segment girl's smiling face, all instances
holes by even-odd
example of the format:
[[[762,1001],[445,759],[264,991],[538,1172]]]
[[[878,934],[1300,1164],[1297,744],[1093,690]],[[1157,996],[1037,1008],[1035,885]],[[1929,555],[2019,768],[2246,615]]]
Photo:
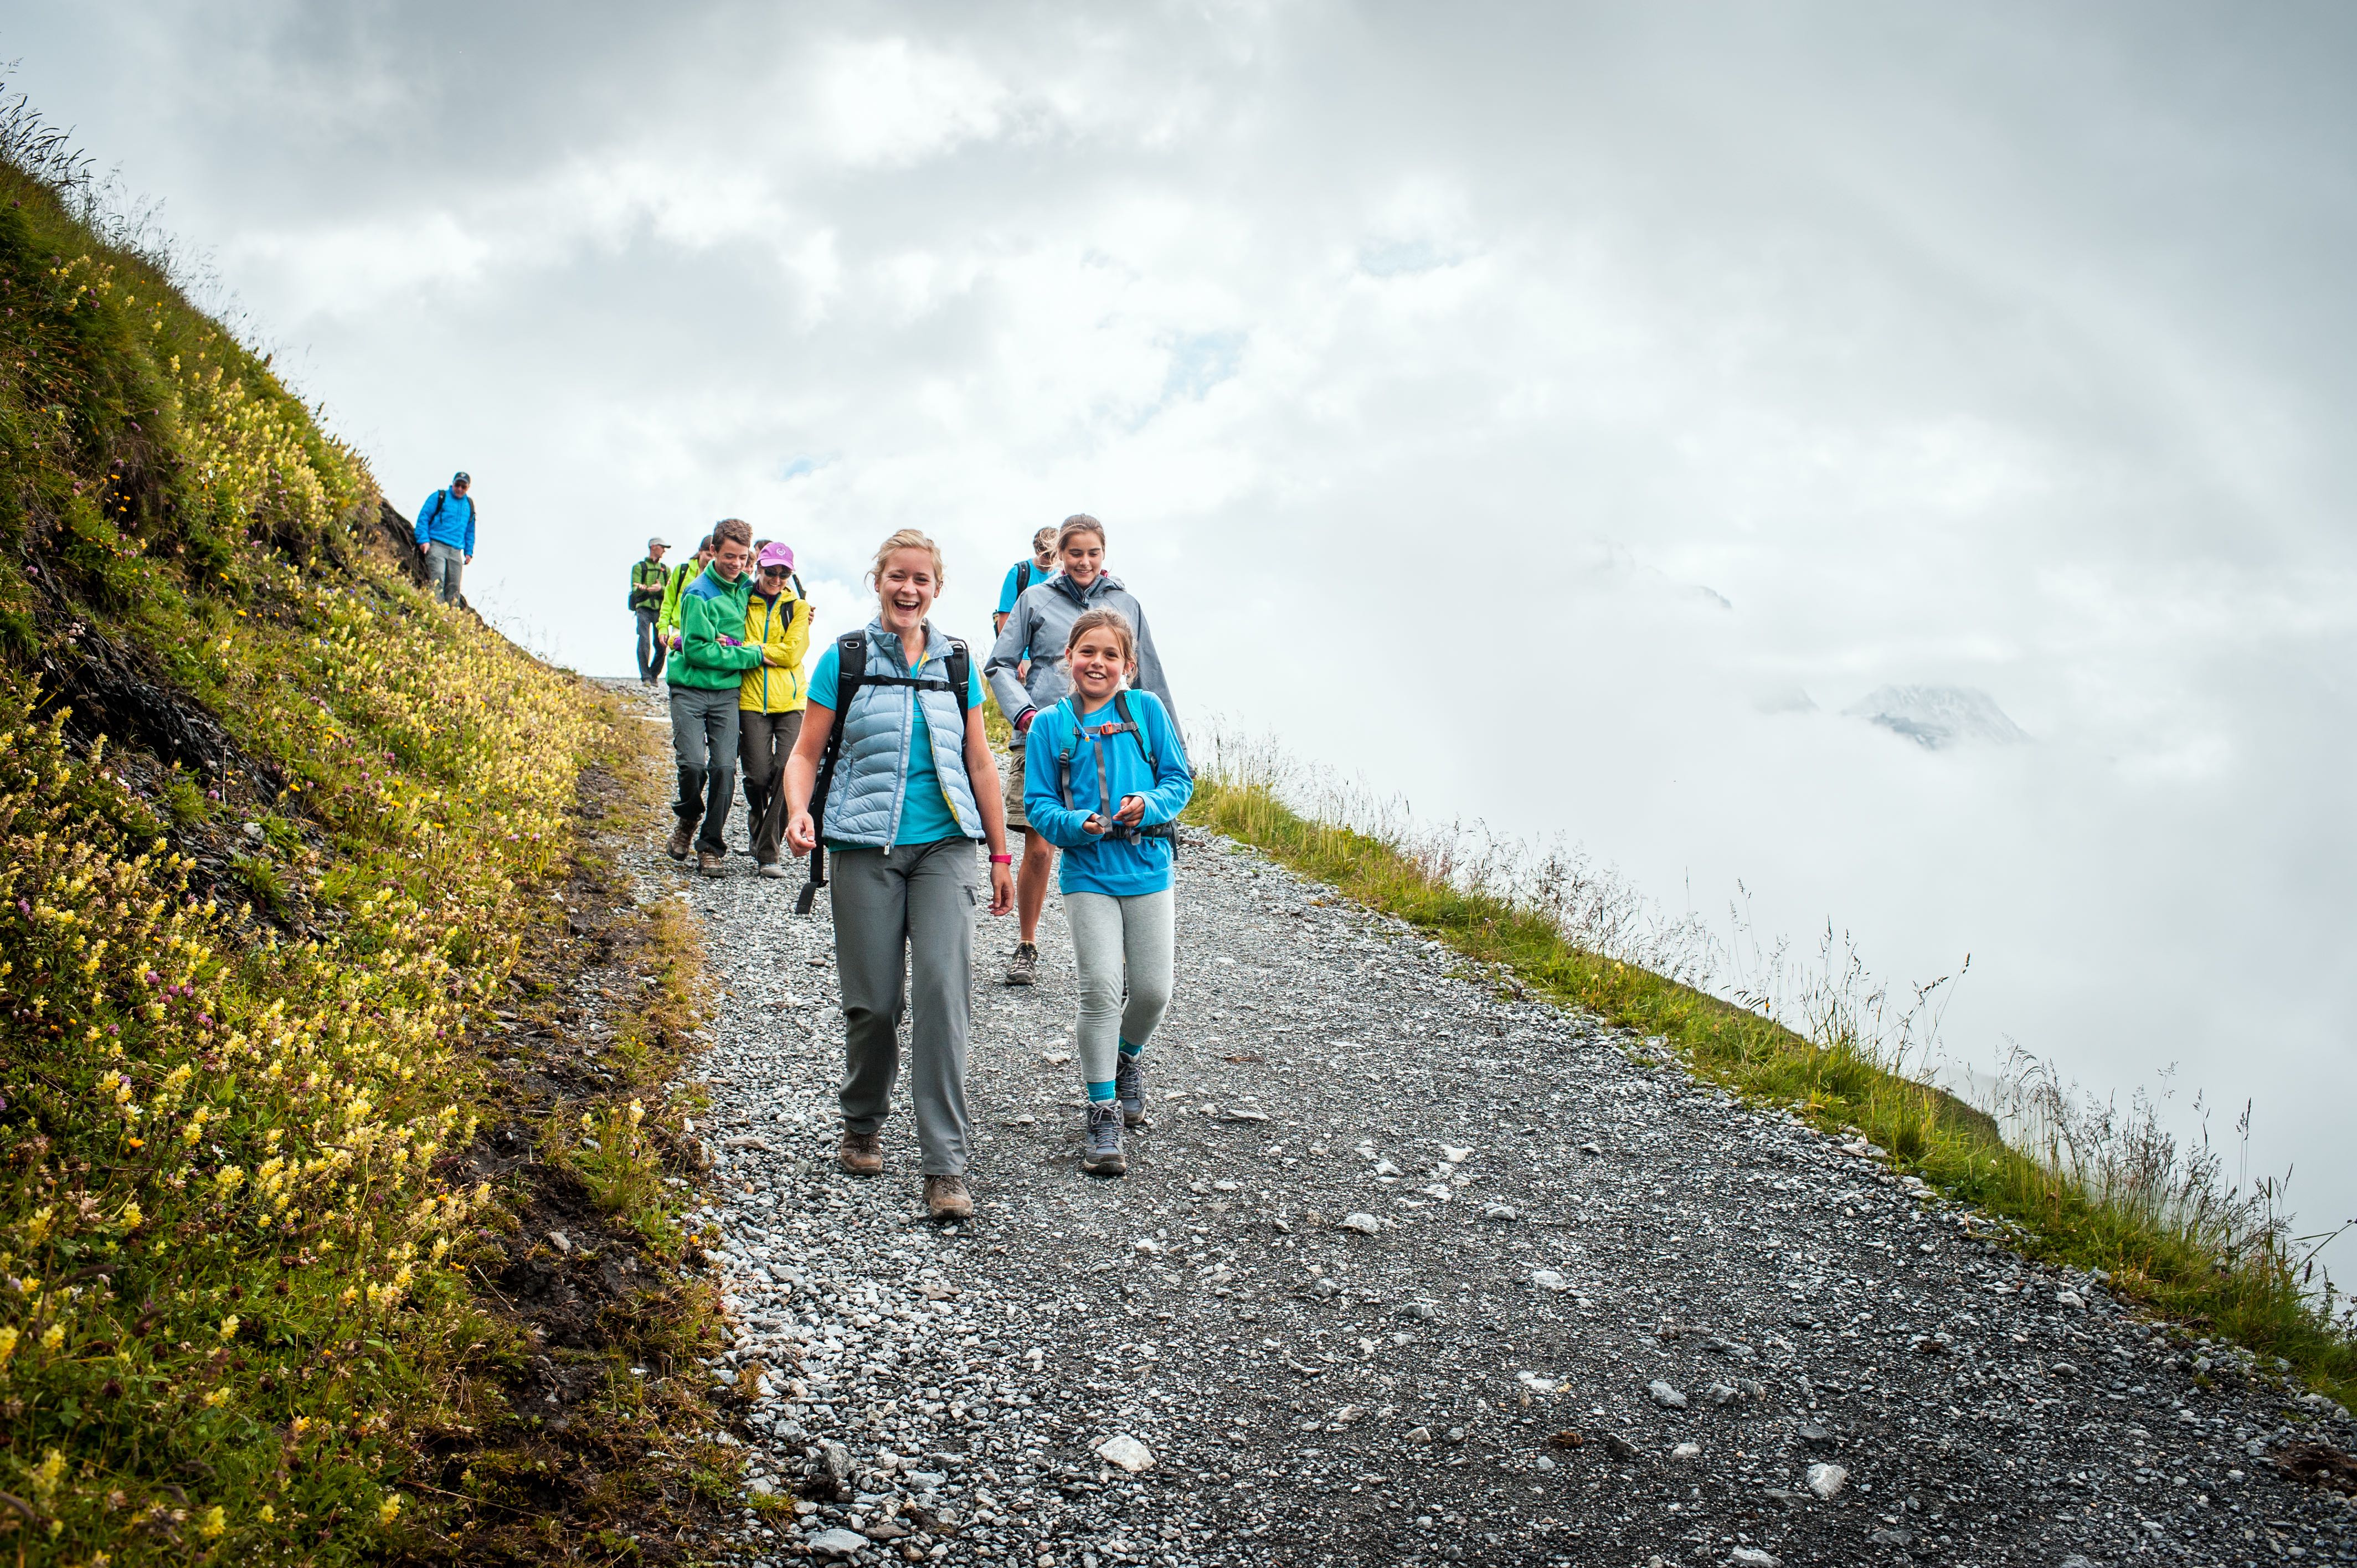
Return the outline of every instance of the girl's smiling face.
[[[881,618],[890,630],[905,635],[922,625],[940,589],[931,552],[908,547],[892,553],[877,576]]]
[[[1093,627],[1084,630],[1068,650],[1067,674],[1087,705],[1095,706],[1109,700],[1133,671],[1121,638],[1108,627]]]

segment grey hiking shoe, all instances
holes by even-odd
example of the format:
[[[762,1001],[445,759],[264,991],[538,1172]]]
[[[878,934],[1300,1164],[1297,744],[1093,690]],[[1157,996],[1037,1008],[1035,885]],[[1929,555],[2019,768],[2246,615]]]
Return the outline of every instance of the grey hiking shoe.
[[[757,869],[757,874],[759,877],[772,879],[784,879],[790,876],[789,869],[780,861],[773,860],[759,863]]]
[[[1115,1084],[1115,1101],[1121,1110],[1125,1125],[1132,1128],[1145,1126],[1146,1119],[1144,1101],[1146,1090],[1139,1056],[1124,1052],[1117,1055]]]
[[[1093,1176],[1113,1176],[1125,1175],[1126,1164],[1122,1146],[1123,1112],[1118,1101],[1092,1102],[1088,1106],[1084,1151],[1081,1162],[1081,1171]]]
[[[1017,947],[1009,961],[1003,982],[1007,986],[1029,986],[1035,984],[1038,961],[1038,952],[1035,943],[1022,941]]]

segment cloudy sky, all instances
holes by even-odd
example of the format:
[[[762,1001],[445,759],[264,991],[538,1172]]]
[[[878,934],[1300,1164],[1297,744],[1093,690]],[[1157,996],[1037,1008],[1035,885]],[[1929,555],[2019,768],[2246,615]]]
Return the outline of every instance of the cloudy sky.
[[[1808,944],[1830,920],[1896,985],[1973,965],[1946,1023],[1951,1053],[1984,1065],[2017,1042],[2101,1092],[2173,1084],[2178,1125],[2204,1095],[2218,1135],[2255,1100],[2254,1172],[2290,1168],[2305,1221],[2357,1217],[2352,1033],[2357,501],[2355,19],[2341,5],[1340,6],[205,5],[116,0],[0,22],[16,81],[199,251],[407,510],[458,466],[476,475],[485,527],[469,589],[511,631],[584,671],[628,669],[625,564],[651,531],[684,542],[729,512],[793,542],[832,629],[860,618],[859,567],[889,529],[927,527],[951,553],[943,624],[979,638],[996,580],[1034,527],[1085,508],[1108,521],[1114,565],[1147,603],[1183,709],[1405,795],[1424,816],[1569,837],[1664,904],[1718,922],[1744,887],[1755,930]],[[1893,685],[1980,691],[2029,738],[1926,748],[1846,712]]]

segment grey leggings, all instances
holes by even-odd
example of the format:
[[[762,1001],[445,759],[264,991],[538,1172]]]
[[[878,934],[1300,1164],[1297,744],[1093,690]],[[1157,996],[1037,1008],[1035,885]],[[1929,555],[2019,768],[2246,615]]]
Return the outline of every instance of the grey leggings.
[[[1084,1083],[1101,1085],[1114,1081],[1120,1044],[1142,1051],[1166,1014],[1173,988],[1174,893],[1168,890],[1124,897],[1094,893],[1066,893],[1062,898],[1079,973],[1081,993],[1077,1043]],[[1125,970],[1128,989],[1127,1004],[1121,999]]]

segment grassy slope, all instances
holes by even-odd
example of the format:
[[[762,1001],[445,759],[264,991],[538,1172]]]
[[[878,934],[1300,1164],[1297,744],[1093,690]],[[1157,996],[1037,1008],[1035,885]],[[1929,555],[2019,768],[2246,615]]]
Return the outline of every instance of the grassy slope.
[[[1254,845],[1347,896],[1431,931],[1474,961],[1499,966],[1511,983],[1670,1043],[1698,1073],[1760,1101],[1794,1107],[1825,1129],[1857,1128],[1928,1181],[1991,1215],[2018,1224],[2013,1243],[2035,1257],[2110,1273],[2115,1287],[2189,1326],[2287,1360],[2317,1388],[2357,1405],[2357,1348],[2310,1308],[2281,1245],[2226,1251],[2136,1202],[2103,1201],[2005,1145],[1989,1118],[1938,1090],[1889,1072],[1857,1049],[1820,1047],[1772,1021],[1643,970],[1574,948],[1542,917],[1500,899],[1449,886],[1380,839],[1297,815],[1264,786],[1203,779],[1188,819]]]
[[[361,545],[378,502],[368,470],[256,360],[136,255],[107,248],[41,182],[0,163],[0,1548],[24,1563],[626,1556],[650,1502],[628,1465],[655,1446],[661,1422],[709,1425],[699,1399],[651,1405],[617,1365],[602,1419],[651,1433],[593,1486],[550,1487],[562,1458],[510,1397],[538,1346],[530,1323],[479,1287],[510,1257],[520,1215],[553,1189],[582,1195],[667,1269],[682,1250],[659,1172],[672,1141],[627,1102],[659,1083],[687,1012],[676,941],[648,947],[649,998],[617,1014],[623,1072],[564,1110],[607,1132],[597,1153],[565,1136],[528,1173],[481,1181],[478,1122],[517,1110],[476,1052],[490,1011],[555,993],[575,964],[550,884],[581,875],[572,817],[583,769],[619,745],[609,704],[466,618],[428,605]],[[666,1322],[609,1336],[607,1359],[688,1348],[700,1303],[678,1299]]]

